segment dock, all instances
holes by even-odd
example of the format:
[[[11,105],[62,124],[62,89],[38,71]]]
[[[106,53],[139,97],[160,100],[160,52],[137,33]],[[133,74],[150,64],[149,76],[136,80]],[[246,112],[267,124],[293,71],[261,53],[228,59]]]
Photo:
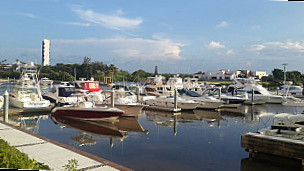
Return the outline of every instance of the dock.
[[[304,141],[300,140],[283,137],[266,135],[258,133],[247,133],[241,135],[241,146],[247,150],[245,151],[248,151],[250,156],[254,156],[257,153],[262,153],[269,154],[292,159],[296,159],[300,161],[301,161],[302,166],[304,166]]]
[[[180,112],[181,110],[181,108],[172,108],[168,107],[156,106],[151,106],[148,105],[144,106],[144,109],[152,110],[156,111],[160,111],[173,112]]]
[[[47,165],[53,170],[63,170],[63,166],[67,164],[69,160],[74,159],[78,161],[78,165],[77,170],[104,170],[108,171],[117,170],[132,170],[125,167],[104,159],[77,149],[72,147],[58,142],[22,129],[10,125],[1,121],[0,122],[0,138],[8,142],[12,146],[16,148],[20,151],[28,155],[29,157]]]

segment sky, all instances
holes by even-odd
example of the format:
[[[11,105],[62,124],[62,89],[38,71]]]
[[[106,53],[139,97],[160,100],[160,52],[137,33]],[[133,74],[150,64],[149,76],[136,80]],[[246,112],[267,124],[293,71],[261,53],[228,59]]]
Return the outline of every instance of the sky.
[[[300,2],[260,0],[157,0],[150,1],[138,0],[1,0],[0,11],[0,61],[6,59],[9,64],[17,59],[26,62],[32,61],[41,65],[42,59],[42,39],[51,39],[51,65],[58,63],[70,64],[83,62],[83,57],[90,57],[93,61],[100,61],[106,64],[113,64],[122,70],[131,72],[141,69],[152,73],[157,65],[159,73],[182,73],[191,74],[201,71],[225,69],[235,70],[244,69],[270,72],[275,68],[284,69],[282,64],[287,63],[287,71],[297,70],[304,73],[304,3]]]

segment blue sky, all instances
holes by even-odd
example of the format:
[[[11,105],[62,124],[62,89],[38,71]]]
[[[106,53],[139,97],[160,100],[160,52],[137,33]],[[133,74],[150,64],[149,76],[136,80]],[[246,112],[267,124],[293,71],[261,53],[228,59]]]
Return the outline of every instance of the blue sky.
[[[192,73],[200,71],[223,69],[229,69],[233,70],[240,69],[263,70],[269,73],[275,68],[283,68],[282,63],[288,63],[287,70],[298,70],[304,73],[304,3],[298,2],[285,2],[262,0],[163,0],[144,1],[140,0],[8,0],[2,0],[0,8],[0,60],[7,59],[9,63],[18,59],[25,62],[33,61],[41,65],[41,44],[43,39],[51,39],[51,64],[62,63],[82,63],[83,57],[88,56],[94,61],[101,61],[108,64],[112,63],[121,69],[131,72],[142,69],[152,73],[156,64],[160,73]]]

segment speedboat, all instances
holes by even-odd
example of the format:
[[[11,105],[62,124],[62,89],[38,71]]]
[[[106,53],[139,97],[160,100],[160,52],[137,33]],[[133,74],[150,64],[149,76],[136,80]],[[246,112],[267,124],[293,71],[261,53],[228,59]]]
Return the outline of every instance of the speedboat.
[[[43,85],[52,85],[53,84],[53,80],[48,79],[50,78],[44,77],[40,79],[40,84]]]
[[[50,105],[50,101],[48,100],[43,99],[41,94],[40,87],[38,83],[37,72],[37,70],[33,69],[35,65],[31,64],[33,65],[28,68],[24,69],[18,81],[19,84],[15,85],[12,91],[9,95],[9,102],[11,106],[19,108],[42,108],[49,107]]]
[[[74,86],[69,84],[68,82],[62,82],[62,84],[56,85],[53,86],[52,90],[43,94],[43,98],[44,98],[51,101],[53,103],[64,105],[70,104],[74,104],[77,103],[77,97],[70,96],[73,94],[76,94],[76,90]]]
[[[105,121],[112,122],[116,121],[124,112],[124,111],[117,108],[111,108],[107,106],[102,107],[98,106],[95,106],[94,102],[84,101],[84,96],[80,94],[75,94],[72,96],[76,96],[79,100],[76,104],[70,105],[60,106],[56,107],[51,111],[53,115],[57,115],[76,119],[89,120],[101,120]]]

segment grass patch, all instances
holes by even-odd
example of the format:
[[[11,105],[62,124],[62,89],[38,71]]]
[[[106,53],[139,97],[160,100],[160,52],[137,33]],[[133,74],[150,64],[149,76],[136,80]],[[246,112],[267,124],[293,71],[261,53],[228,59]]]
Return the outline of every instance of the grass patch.
[[[50,170],[49,166],[46,165],[38,162],[33,159],[29,159],[29,157],[25,154],[21,152],[14,147],[10,146],[7,142],[1,139],[0,140],[0,168],[10,168],[27,169]]]

